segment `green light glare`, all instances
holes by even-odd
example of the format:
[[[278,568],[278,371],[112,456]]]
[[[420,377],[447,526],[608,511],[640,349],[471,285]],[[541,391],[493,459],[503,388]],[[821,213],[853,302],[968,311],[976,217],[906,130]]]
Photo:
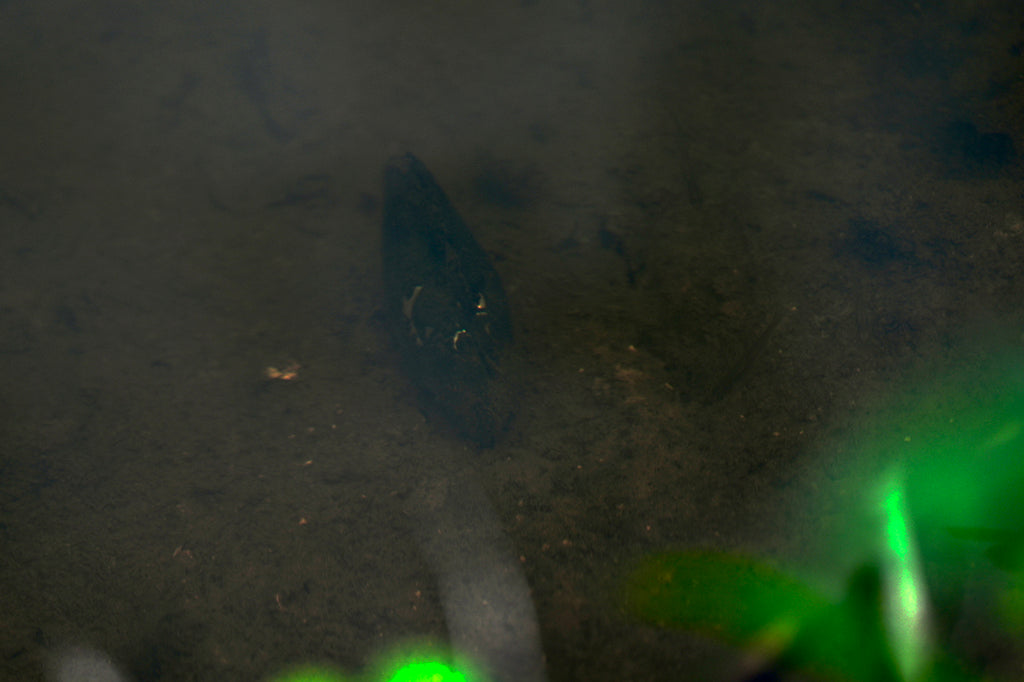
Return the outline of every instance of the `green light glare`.
[[[468,675],[438,660],[413,660],[403,657],[402,662],[396,665],[386,666],[389,671],[385,673],[383,669],[374,670],[367,676],[360,678],[372,682],[485,682],[479,677]],[[271,678],[271,682],[353,682],[353,678],[344,676],[330,667],[307,665],[289,671],[283,674]]]
[[[941,638],[955,621],[967,581],[977,575],[986,582],[995,570],[1021,587],[1024,575],[1024,428],[1024,355],[1017,351],[1008,356],[995,353],[983,361],[974,359],[953,370],[945,369],[912,379],[853,421],[840,442],[828,445],[822,455],[829,479],[814,481],[820,500],[799,499],[800,510],[816,510],[806,517],[810,571],[835,580],[862,562],[876,560],[890,584],[885,595],[904,605],[893,611],[911,619],[922,605],[929,613],[921,615]],[[994,620],[1019,635],[1024,621],[1024,600],[996,593]],[[905,564],[913,550],[917,567]],[[927,582],[927,598],[918,588]]]
[[[918,401],[902,398],[903,402],[917,405],[895,418],[889,433],[903,442],[877,442],[863,453],[870,458],[874,454],[897,455],[905,467],[903,480],[906,504],[919,532],[948,527],[1017,528],[1024,519],[1024,496],[1020,495],[1024,479],[1024,361],[1015,358],[1001,362],[986,370],[968,369],[926,384],[918,390],[926,395]]]
[[[927,668],[932,656],[931,636],[929,628],[927,598],[920,561],[908,514],[901,479],[897,474],[891,474],[882,485],[880,509],[883,515],[882,582],[884,619],[894,658],[903,680],[918,680]]]
[[[1018,493],[1022,477],[1022,430],[1020,422],[1006,419],[1018,417],[1020,405],[1011,405],[1012,412],[992,413],[988,417],[1002,422],[981,429],[965,423],[956,438],[926,437],[916,438],[903,449],[908,468],[907,487],[908,500],[915,518],[937,527],[1000,527],[1008,516],[1020,514],[1022,508]],[[961,425],[961,419],[952,419],[947,427],[951,432]]]
[[[467,682],[467,676],[439,662],[423,662],[421,663],[411,663],[402,667],[390,678],[389,682]]]
[[[361,678],[370,682],[488,682],[487,676],[482,673],[477,665],[467,657],[450,650],[446,644],[432,640],[412,641],[377,656],[375,661]]]

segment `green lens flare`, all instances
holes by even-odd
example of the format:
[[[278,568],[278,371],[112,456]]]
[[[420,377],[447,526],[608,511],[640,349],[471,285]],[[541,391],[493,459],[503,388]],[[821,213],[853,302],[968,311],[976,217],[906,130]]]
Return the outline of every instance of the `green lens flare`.
[[[429,660],[404,663],[388,675],[373,674],[369,678],[363,677],[359,678],[371,682],[483,682],[482,678],[468,675],[442,662]],[[318,666],[304,666],[272,678],[271,682],[352,682],[353,678],[343,676],[331,668]]]
[[[453,669],[444,664],[436,662],[424,662],[407,664],[397,671],[388,682],[467,682],[467,678],[464,674]]]
[[[928,619],[927,595],[916,544],[913,537],[900,477],[892,474],[882,488],[883,539],[882,558],[883,570],[882,575],[883,607],[886,629],[890,638],[893,655],[903,680],[918,680],[926,669],[931,658],[931,638]]]
[[[829,479],[839,484],[822,486],[821,505],[801,498],[800,506],[812,516],[807,537],[823,586],[845,579],[846,591],[839,599],[817,591],[761,560],[712,551],[669,552],[646,557],[629,580],[624,602],[636,617],[651,623],[697,631],[762,653],[776,670],[806,672],[831,679],[901,682],[948,682],[979,678],[953,650],[944,650],[957,623],[969,583],[991,589],[991,621],[1012,636],[1024,636],[1024,359],[1016,349],[1011,356],[989,355],[946,376],[921,382],[894,397],[890,406],[851,430],[853,441],[831,453]]]

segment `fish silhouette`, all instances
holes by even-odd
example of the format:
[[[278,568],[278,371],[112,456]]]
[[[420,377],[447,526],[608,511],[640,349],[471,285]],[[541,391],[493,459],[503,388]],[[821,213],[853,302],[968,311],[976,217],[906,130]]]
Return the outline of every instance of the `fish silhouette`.
[[[402,357],[404,370],[419,390],[421,405],[429,417],[439,416],[465,438],[481,446],[490,448],[507,426],[511,415],[508,384],[501,370],[501,358],[514,338],[507,300],[500,278],[489,258],[424,164],[410,153],[388,161],[384,174],[382,255],[388,325],[395,345]]]

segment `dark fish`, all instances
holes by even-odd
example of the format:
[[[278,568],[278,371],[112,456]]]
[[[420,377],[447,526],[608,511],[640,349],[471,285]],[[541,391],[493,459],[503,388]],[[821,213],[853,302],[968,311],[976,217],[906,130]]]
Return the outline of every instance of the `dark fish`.
[[[503,352],[512,342],[512,328],[507,301],[499,276],[486,254],[423,163],[411,154],[389,160],[384,175],[383,229],[382,248],[387,317],[394,342],[403,359],[404,369],[420,391],[421,403],[429,417],[439,413],[462,436],[482,446],[490,448],[507,425],[510,416],[508,386],[499,366]]]

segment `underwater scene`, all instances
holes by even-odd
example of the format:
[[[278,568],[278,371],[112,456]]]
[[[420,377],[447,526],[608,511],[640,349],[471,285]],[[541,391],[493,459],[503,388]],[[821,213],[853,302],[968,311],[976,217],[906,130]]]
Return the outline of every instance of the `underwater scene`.
[[[0,646],[0,682],[736,682],[1021,680],[1024,676],[1024,19],[1017,0],[819,1],[402,0],[0,1]]]

